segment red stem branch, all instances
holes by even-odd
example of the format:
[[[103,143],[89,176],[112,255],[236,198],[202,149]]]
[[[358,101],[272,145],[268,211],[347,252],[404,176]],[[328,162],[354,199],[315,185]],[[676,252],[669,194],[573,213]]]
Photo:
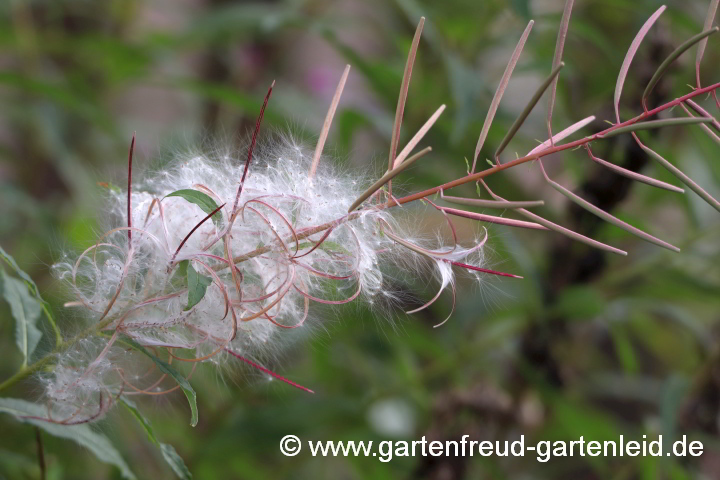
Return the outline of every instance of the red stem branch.
[[[500,171],[561,151],[584,145],[601,138],[616,129],[637,123],[696,96],[715,91],[720,86],[720,82],[715,84],[696,90],[665,104],[643,113],[629,120],[612,126],[593,135],[564,144],[550,147],[527,156],[505,163],[497,165],[480,172],[462,177],[453,181],[410,195],[393,200],[389,206],[402,205],[434,194],[442,190],[446,190],[463,184],[477,181]]]
[[[257,369],[263,372],[296,388],[300,389],[309,393],[315,393],[314,391],[308,388],[298,384],[286,378],[281,376],[262,366],[240,355],[229,348],[225,348],[225,351],[231,355],[239,359]]]

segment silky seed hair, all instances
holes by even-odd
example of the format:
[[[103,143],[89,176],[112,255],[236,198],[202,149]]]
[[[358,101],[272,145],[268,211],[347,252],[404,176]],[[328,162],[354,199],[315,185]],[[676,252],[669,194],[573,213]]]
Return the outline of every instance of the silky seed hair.
[[[326,321],[336,307],[356,300],[378,312],[400,300],[393,286],[404,283],[402,277],[428,279],[434,283],[438,293],[410,314],[428,307],[446,290],[451,290],[454,299],[455,277],[451,261],[484,268],[485,229],[475,245],[457,245],[453,223],[430,203],[400,208],[367,208],[348,214],[348,209],[371,183],[367,176],[339,169],[331,159],[322,159],[312,177],[308,175],[314,154],[288,136],[274,135],[254,147],[251,172],[246,178],[233,222],[231,209],[244,169],[243,161],[220,150],[180,154],[166,167],[135,179],[130,199],[131,227],[124,227],[127,191],[115,191],[109,198],[104,216],[113,219],[115,226],[78,257],[68,256],[53,266],[53,273],[68,285],[76,299],[67,306],[78,311],[91,323],[113,317],[105,336],[84,340],[58,357],[56,370],[42,378],[53,417],[94,418],[120,394],[158,394],[173,388],[152,373],[153,363],[117,340],[124,336],[162,356],[161,350],[168,350],[170,361],[195,360],[223,363],[225,358],[238,355],[257,363],[267,363],[281,354],[293,337],[289,330]],[[190,291],[178,269],[183,262],[209,281],[204,296],[188,310]],[[205,210],[181,196],[170,195],[180,191],[201,192],[223,207],[209,221]],[[448,232],[428,235],[421,226],[429,208],[446,221]],[[235,278],[228,267],[228,254],[237,261]],[[318,226],[329,224],[334,227],[307,235]],[[377,203],[382,191],[368,202]]]

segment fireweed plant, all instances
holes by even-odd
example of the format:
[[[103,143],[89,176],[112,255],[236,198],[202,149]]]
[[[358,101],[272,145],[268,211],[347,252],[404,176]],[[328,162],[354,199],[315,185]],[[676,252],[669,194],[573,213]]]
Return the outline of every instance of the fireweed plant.
[[[445,109],[442,105],[401,150],[401,123],[424,19],[419,22],[408,57],[398,99],[386,173],[375,182],[336,170],[321,156],[350,67],[343,72],[314,151],[308,151],[288,140],[256,142],[273,86],[267,92],[244,162],[223,155],[187,155],[171,168],[134,183],[132,178],[134,135],[129,150],[127,191],[111,197],[110,211],[123,221],[75,258],[66,257],[52,267],[54,275],[69,285],[75,297],[65,305],[87,319],[86,328],[70,338],[63,335],[33,282],[3,250],[2,256],[23,281],[4,275],[4,294],[17,321],[17,342],[26,360],[18,373],[0,384],[1,391],[30,376],[42,385],[42,400],[33,404],[17,399],[1,399],[0,410],[55,433],[59,427],[78,428],[103,417],[118,402],[135,413],[178,475],[190,475],[171,447],[158,443],[148,423],[130,401],[135,395],[156,396],[182,390],[190,403],[193,427],[198,421],[195,394],[190,382],[198,362],[242,361],[301,390],[311,391],[261,366],[284,340],[284,332],[313,320],[313,304],[338,305],[353,302],[394,301],[386,279],[398,271],[410,276],[431,268],[439,286],[436,296],[409,314],[427,308],[448,288],[455,304],[455,274],[467,270],[480,281],[486,274],[522,278],[487,268],[484,252],[488,231],[471,246],[458,244],[452,218],[461,217],[512,227],[552,231],[607,252],[626,255],[624,251],[574,232],[529,211],[544,201],[515,201],[495,195],[485,180],[492,175],[528,162],[535,163],[550,186],[596,216],[649,242],[676,252],[680,249],[610,215],[548,177],[543,158],[563,150],[580,150],[589,160],[634,180],[682,194],[684,189],[617,166],[593,155],[593,142],[628,133],[646,153],[719,212],[720,203],[676,167],[640,141],[635,131],[697,124],[720,145],[720,123],[692,99],[710,94],[719,109],[716,91],[720,84],[701,85],[700,65],[709,37],[719,30],[711,27],[719,1],[712,0],[703,31],[682,43],[658,68],[642,95],[643,113],[623,121],[619,109],[624,80],[644,37],[666,8],[662,6],[648,19],[632,42],[618,75],[614,98],[616,122],[602,131],[564,144],[560,142],[595,120],[592,115],[554,134],[552,123],[554,100],[573,1],[566,1],[551,71],[507,132],[487,166],[478,159],[499,104],[533,26],[530,20],[512,55],[488,111],[467,176],[404,197],[393,196],[392,179],[431,151],[430,147],[412,153]],[[688,93],[660,106],[647,105],[650,93],[673,61],[693,46],[697,46],[695,85]],[[546,91],[550,91],[547,115],[548,139],[523,157],[504,162],[501,155]],[[421,212],[436,211],[446,220],[449,241],[425,238],[407,221],[410,203],[425,204]],[[42,334],[35,324],[43,311],[56,335],[54,351],[31,364],[30,358]],[[85,444],[102,459],[117,464],[127,477],[133,476],[118,454]],[[524,219],[476,213],[445,204],[507,210]],[[475,182],[478,198],[461,198],[447,194],[453,187]],[[676,105],[683,109],[685,117],[668,116]],[[182,374],[178,364],[191,364]]]

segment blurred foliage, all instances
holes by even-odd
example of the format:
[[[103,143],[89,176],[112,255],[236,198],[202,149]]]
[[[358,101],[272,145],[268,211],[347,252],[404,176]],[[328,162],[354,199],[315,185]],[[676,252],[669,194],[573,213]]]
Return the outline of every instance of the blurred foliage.
[[[610,182],[598,186],[599,172],[580,150],[547,160],[557,179],[567,186],[618,196],[609,204],[621,218],[683,247],[679,255],[649,245],[611,226],[594,224],[541,183],[533,166],[490,180],[495,190],[514,199],[548,199],[543,214],[628,250],[628,258],[607,258],[549,235],[490,228],[492,261],[526,280],[483,280],[480,290],[461,283],[457,312],[442,329],[430,328],[450,310],[449,298],[414,316],[382,315],[359,306],[319,312],[323,325],[281,354],[275,371],[317,391],[310,396],[231,362],[219,375],[215,366],[203,365],[193,377],[200,414],[199,426],[191,428],[182,395],[139,403],[162,441],[173,445],[197,478],[613,478],[716,478],[720,456],[718,437],[718,326],[720,322],[720,217],[696,197]],[[403,139],[416,130],[442,102],[450,107],[423,143],[433,145],[433,158],[400,178],[407,190],[432,186],[464,174],[489,104],[508,57],[530,17],[537,21],[481,155],[489,156],[541,78],[549,73],[563,1],[292,0],[255,3],[218,0],[13,0],[0,6],[0,242],[32,276],[64,325],[72,331],[73,318],[62,309],[63,295],[49,276],[48,265],[65,250],[85,249],[105,222],[94,211],[105,193],[97,181],[123,184],[127,145],[134,130],[138,135],[137,163],[151,169],[184,145],[213,145],[207,138],[242,143],[272,79],[278,79],[265,124],[313,142],[345,61],[354,66],[332,130],[328,148],[350,168],[379,171],[385,161],[399,85],[414,27],[421,14],[427,18],[404,121]],[[700,459],[570,457],[539,464],[534,458],[397,458],[386,464],[375,458],[312,458],[307,451],[288,459],[277,450],[280,437],[292,433],[304,440],[454,439],[468,433],[475,439],[505,439],[524,432],[529,440],[638,438],[662,434],[668,439],[687,433],[704,441],[706,450]],[[575,2],[553,122],[557,130],[590,114],[609,120],[616,76],[630,41],[660,1],[591,0]],[[643,83],[670,50],[701,29],[708,2],[674,0],[637,55],[623,94],[624,116],[638,110]],[[698,128],[662,132],[650,141],[654,147],[718,197],[720,178],[717,146]],[[172,473],[127,409],[117,408],[101,426],[139,478],[171,478]],[[38,478],[34,429],[0,416],[0,479]],[[73,443],[45,435],[47,479],[120,478],[113,470]],[[595,145],[597,155],[673,183],[670,174],[634,154],[628,137]],[[694,78],[694,48],[680,60],[657,88],[658,104],[686,93]],[[14,347],[9,310],[0,306],[1,379],[9,377],[23,361]],[[546,136],[543,101],[507,152],[525,152]],[[720,47],[712,37],[702,66],[706,83],[720,79]],[[27,383],[12,390],[13,397],[33,398],[36,387]],[[387,432],[383,415],[397,415],[403,428]],[[460,222],[460,233],[470,239],[478,226]],[[425,279],[402,286],[413,292]]]

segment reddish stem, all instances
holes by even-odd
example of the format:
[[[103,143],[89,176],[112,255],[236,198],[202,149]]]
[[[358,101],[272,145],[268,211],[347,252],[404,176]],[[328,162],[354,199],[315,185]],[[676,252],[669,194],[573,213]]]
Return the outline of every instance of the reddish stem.
[[[257,364],[233,351],[230,349],[226,348],[225,351],[237,358],[257,369],[265,373],[294,387],[305,391],[311,393],[315,393],[314,391],[298,384],[288,379],[277,374],[262,366]]]
[[[614,125],[596,134],[571,142],[542,150],[535,153],[509,162],[494,166],[486,170],[459,178],[453,181],[410,195],[394,200],[388,206],[402,205],[434,194],[442,190],[446,190],[467,183],[474,182],[500,171],[558,152],[584,145],[598,139],[619,128],[637,123],[665,110],[680,104],[686,100],[715,90],[720,87],[720,82],[706,87],[696,90],[654,109],[645,112],[629,120]]]

